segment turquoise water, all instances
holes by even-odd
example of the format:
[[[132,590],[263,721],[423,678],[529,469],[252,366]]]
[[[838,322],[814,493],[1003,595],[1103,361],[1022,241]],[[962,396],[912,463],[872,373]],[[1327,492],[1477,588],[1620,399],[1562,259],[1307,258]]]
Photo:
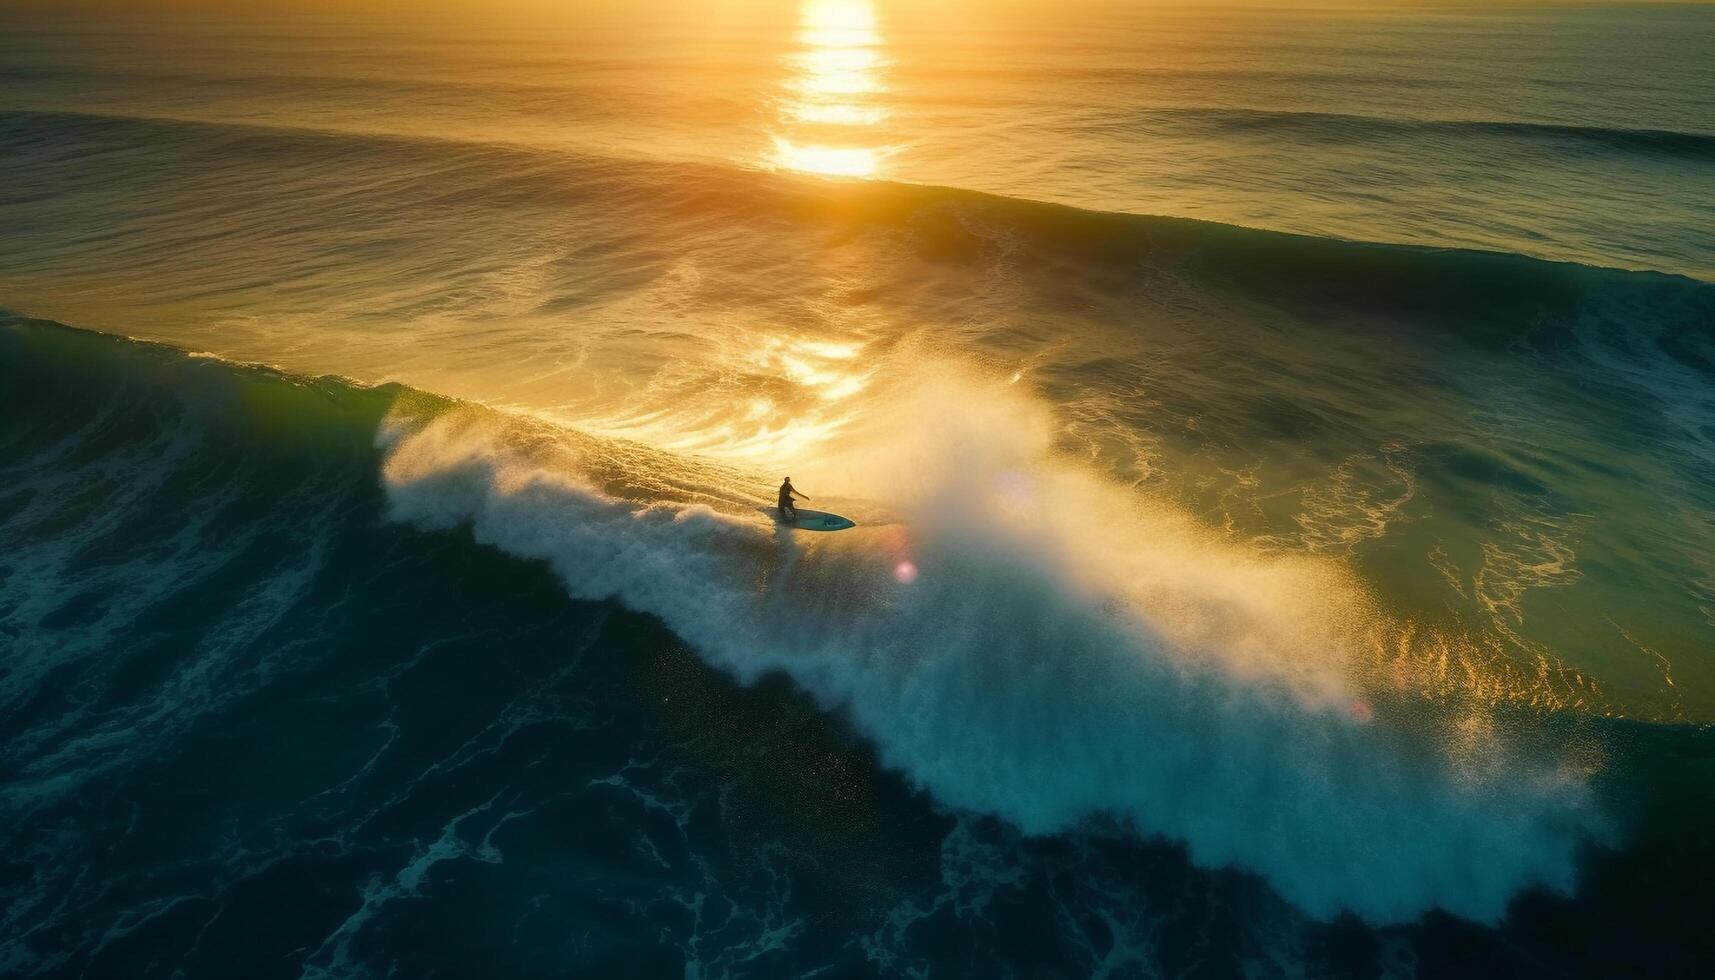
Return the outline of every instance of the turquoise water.
[[[0,972],[28,975],[1038,975],[1692,975],[1704,959],[1708,726],[1715,717],[1715,195],[1715,17],[1702,7],[1286,13],[814,3],[520,15],[10,18],[0,49],[0,474],[0,799],[8,832]],[[757,514],[785,474],[855,530],[796,536]]]

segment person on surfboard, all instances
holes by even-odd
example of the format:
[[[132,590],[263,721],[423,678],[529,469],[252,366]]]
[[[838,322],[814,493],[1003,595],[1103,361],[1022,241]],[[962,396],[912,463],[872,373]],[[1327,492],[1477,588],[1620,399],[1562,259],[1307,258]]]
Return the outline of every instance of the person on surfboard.
[[[793,487],[789,476],[783,480],[778,492],[777,504],[783,519],[795,522],[798,518],[798,514],[792,498],[795,496],[808,500],[808,496],[799,492]]]

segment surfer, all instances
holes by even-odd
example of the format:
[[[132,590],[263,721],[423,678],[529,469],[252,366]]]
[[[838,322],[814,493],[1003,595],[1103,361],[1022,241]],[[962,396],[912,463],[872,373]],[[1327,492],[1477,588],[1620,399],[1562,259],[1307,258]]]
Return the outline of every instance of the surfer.
[[[777,501],[782,519],[795,522],[798,518],[797,510],[792,499],[794,495],[809,500],[808,496],[799,492],[793,487],[789,475],[783,481],[779,489]]]

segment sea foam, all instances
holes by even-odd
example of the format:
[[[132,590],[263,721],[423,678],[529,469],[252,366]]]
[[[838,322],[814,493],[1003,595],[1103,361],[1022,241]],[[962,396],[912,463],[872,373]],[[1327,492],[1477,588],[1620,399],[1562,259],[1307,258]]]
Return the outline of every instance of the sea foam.
[[[1411,680],[1379,665],[1379,652],[1408,632],[1373,609],[1351,575],[1335,563],[1251,550],[1054,455],[1047,412],[1013,387],[943,376],[896,393],[894,415],[846,441],[850,451],[819,464],[816,485],[840,485],[881,504],[896,520],[828,536],[794,535],[746,513],[702,503],[653,503],[597,490],[582,442],[544,452],[540,440],[518,440],[506,419],[472,408],[384,427],[390,516],[429,529],[469,524],[480,542],[551,565],[575,598],[608,599],[660,618],[708,659],[745,682],[778,670],[845,717],[872,742],[879,758],[952,808],[999,815],[1032,835],[1074,832],[1094,818],[1116,819],[1143,835],[1180,841],[1199,866],[1253,871],[1295,906],[1318,918],[1349,911],[1377,924],[1409,920],[1434,907],[1483,922],[1500,919],[1513,895],[1530,886],[1569,891],[1581,842],[1606,831],[1584,773],[1510,744],[1478,707],[1414,709]],[[708,500],[730,498],[731,488],[709,487]]]

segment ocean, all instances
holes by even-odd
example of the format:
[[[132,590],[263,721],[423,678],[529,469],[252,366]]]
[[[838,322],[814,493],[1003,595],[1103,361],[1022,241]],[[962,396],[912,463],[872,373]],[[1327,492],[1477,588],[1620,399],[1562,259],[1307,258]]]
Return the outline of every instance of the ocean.
[[[1218,8],[1161,4],[848,0],[537,4],[507,7],[0,7],[0,975],[26,977],[1694,977],[1708,969],[1715,777],[1715,7],[1655,5]],[[797,535],[762,515],[784,475],[857,529]]]

